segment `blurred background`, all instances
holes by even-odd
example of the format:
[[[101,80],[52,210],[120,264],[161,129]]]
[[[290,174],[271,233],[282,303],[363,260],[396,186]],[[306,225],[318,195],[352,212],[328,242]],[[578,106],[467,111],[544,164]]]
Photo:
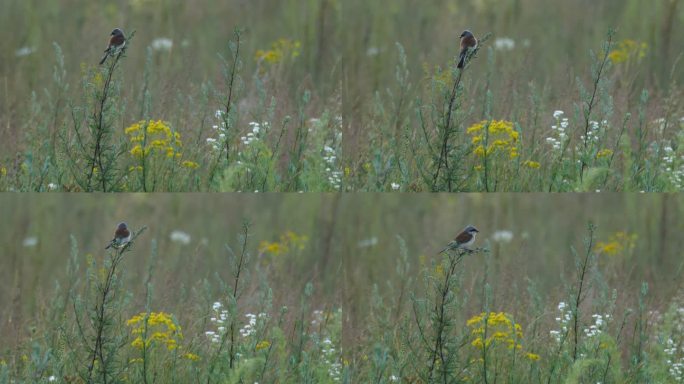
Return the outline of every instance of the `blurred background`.
[[[493,306],[502,311],[532,281],[544,298],[556,298],[565,291],[567,278],[573,281],[575,261],[572,248],[582,255],[589,221],[597,226],[593,249],[598,255],[598,267],[607,285],[627,295],[638,292],[641,282],[650,283],[649,297],[656,303],[681,288],[683,211],[684,198],[676,195],[628,194],[462,194],[456,195],[362,194],[353,195],[247,194],[214,195],[198,194],[145,194],[72,196],[60,195],[0,195],[0,214],[4,219],[0,225],[0,325],[6,333],[8,318],[35,321],[52,296],[57,283],[63,284],[70,255],[70,235],[78,242],[80,264],[87,258],[100,260],[118,222],[124,220],[134,229],[149,226],[124,261],[126,285],[136,300],[142,300],[153,240],[159,245],[154,277],[155,301],[173,313],[182,313],[194,298],[187,291],[216,275],[229,280],[230,272],[225,244],[236,247],[244,218],[253,223],[248,249],[274,292],[274,303],[296,303],[307,281],[313,281],[316,306],[342,306],[347,319],[363,319],[368,308],[371,288],[376,284],[382,293],[388,286],[402,283],[396,269],[402,263],[399,236],[405,241],[409,276],[419,282],[422,270],[440,259],[436,255],[466,224],[473,224],[481,231],[476,244],[491,250],[487,257],[466,258],[461,266],[466,270],[464,286],[468,287],[481,280],[486,270],[492,286]]]

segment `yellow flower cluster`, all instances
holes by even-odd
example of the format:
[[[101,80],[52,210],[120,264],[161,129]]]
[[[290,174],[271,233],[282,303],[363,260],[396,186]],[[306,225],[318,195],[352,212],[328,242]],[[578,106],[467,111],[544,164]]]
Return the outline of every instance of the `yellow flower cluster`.
[[[539,169],[541,166],[542,165],[538,162],[529,160],[525,160],[522,165],[529,168],[534,169]]]
[[[476,146],[474,152],[478,157],[491,156],[497,153],[501,153],[505,154],[512,159],[518,157],[520,133],[515,130],[512,122],[503,120],[484,120],[469,127],[466,132],[471,136],[471,143]]]
[[[163,153],[169,158],[179,158],[183,155],[179,151],[182,146],[181,135],[177,132],[173,132],[167,123],[160,120],[156,121],[151,120],[147,121],[143,120],[132,125],[125,129],[125,133],[134,147],[129,151],[135,158],[140,159],[148,156],[152,153]]]
[[[181,327],[174,322],[171,315],[163,312],[153,312],[149,313],[143,312],[127,320],[126,325],[132,328],[131,333],[136,337],[131,344],[136,349],[150,348],[154,344],[164,345],[169,351],[178,348],[179,341],[183,339]]]
[[[281,235],[279,241],[273,242],[262,241],[258,248],[260,253],[268,253],[275,256],[287,253],[291,250],[302,251],[306,246],[309,239],[307,235],[299,235],[292,231],[288,231]]]
[[[613,153],[613,151],[609,149],[603,149],[597,152],[596,158],[599,159],[607,157],[610,157]]]
[[[293,59],[299,56],[301,52],[301,42],[296,40],[292,40],[284,38],[280,38],[271,44],[271,49],[267,50],[257,50],[255,57],[256,61],[262,61],[272,65],[280,62],[287,57]]]
[[[486,313],[484,312],[467,320],[466,324],[471,331],[472,340],[471,345],[479,350],[493,348],[497,346],[504,346],[508,349],[522,350],[522,344],[523,334],[521,324],[515,323],[511,315],[503,312],[492,312]],[[526,353],[527,358],[534,361],[539,360],[540,356],[532,353]]]
[[[257,343],[255,347],[256,351],[269,348],[271,344],[269,341],[265,340],[261,341],[262,342]]]
[[[155,158],[170,159],[176,161],[180,161],[182,157],[181,149],[183,145],[180,133],[172,131],[168,123],[161,120],[142,120],[126,128],[124,132],[129,138],[132,148],[130,152],[135,159],[140,160]],[[197,162],[185,160],[180,163],[182,167],[190,169],[196,169],[200,166]],[[128,171],[136,171],[141,172],[143,169],[143,165],[130,166]]]
[[[619,231],[611,235],[608,241],[601,241],[596,244],[595,248],[595,252],[614,256],[634,249],[636,245],[636,241],[638,237],[636,233],[631,234],[623,231]]]
[[[608,57],[614,64],[621,63],[627,61],[631,57],[635,57],[638,59],[642,59],[646,54],[648,47],[646,43],[641,42],[641,43],[630,39],[626,39],[621,41],[617,44],[615,49],[611,51]]]

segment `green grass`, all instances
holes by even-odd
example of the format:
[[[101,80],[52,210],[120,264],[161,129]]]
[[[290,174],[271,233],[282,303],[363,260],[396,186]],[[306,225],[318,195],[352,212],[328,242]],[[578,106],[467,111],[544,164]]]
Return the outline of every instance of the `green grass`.
[[[81,1],[48,5],[35,1],[7,1],[1,7],[3,36],[0,72],[4,90],[0,119],[4,139],[0,147],[0,190],[21,191],[659,191],[678,191],[682,187],[681,141],[684,113],[681,64],[684,9],[675,1],[652,5],[634,0],[586,4],[514,0],[501,3],[435,1],[418,6],[407,0],[387,4],[352,0],[226,2],[132,1],[100,7]],[[131,37],[124,56],[99,68],[96,64],[112,26],[121,26]],[[460,31],[470,27],[482,41],[464,71],[454,68]]]
[[[682,199],[677,195],[635,194],[574,194],[302,195],[296,194],[264,195],[134,194],[119,196],[7,195],[0,197],[0,242],[5,245],[0,268],[0,382],[46,382],[50,376],[107,382],[156,380],[162,382],[200,377],[200,382],[421,382],[452,382],[522,382],[677,382],[668,360],[681,362],[682,286]],[[476,253],[435,255],[467,222],[479,227]],[[120,219],[140,233],[131,247],[106,253],[103,249]],[[100,334],[102,355],[93,355]],[[246,244],[244,218],[250,219]],[[225,310],[226,323],[218,324]]]

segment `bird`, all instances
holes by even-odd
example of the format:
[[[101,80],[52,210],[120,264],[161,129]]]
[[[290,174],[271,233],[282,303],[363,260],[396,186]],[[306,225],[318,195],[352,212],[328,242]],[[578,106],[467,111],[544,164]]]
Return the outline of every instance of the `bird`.
[[[474,243],[476,236],[480,231],[470,224],[464,228],[464,230],[457,235],[454,239],[448,243],[447,247],[442,250],[438,254],[444,253],[445,251],[450,250],[461,249],[470,250],[470,246]]]
[[[119,248],[123,247],[125,245],[130,242],[131,238],[131,233],[128,228],[126,222],[119,223],[115,232],[114,237],[111,241],[106,247],[105,249],[109,249],[110,247]]]
[[[474,36],[471,31],[465,30],[460,36],[460,44],[461,52],[460,50],[459,60],[457,68],[462,69],[465,65],[466,57],[470,48],[477,48],[478,40]]]
[[[101,65],[105,62],[108,57],[113,55],[121,48],[125,47],[126,40],[122,29],[116,27],[111,33],[109,43],[107,48],[104,52],[105,54],[101,60],[99,64]]]

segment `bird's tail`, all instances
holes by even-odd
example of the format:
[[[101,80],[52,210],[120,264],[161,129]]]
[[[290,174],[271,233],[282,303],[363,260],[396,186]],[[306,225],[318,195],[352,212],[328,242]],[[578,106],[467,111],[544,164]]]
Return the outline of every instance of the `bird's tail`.
[[[105,54],[99,63],[99,65],[102,65],[106,60],[109,55],[109,50],[107,50],[106,52],[105,50]]]
[[[465,62],[466,52],[462,52],[460,55],[459,61],[457,65],[457,68],[462,69],[464,66]]]
[[[446,247],[436,254],[439,255],[445,252],[453,247],[453,242],[450,242]]]

